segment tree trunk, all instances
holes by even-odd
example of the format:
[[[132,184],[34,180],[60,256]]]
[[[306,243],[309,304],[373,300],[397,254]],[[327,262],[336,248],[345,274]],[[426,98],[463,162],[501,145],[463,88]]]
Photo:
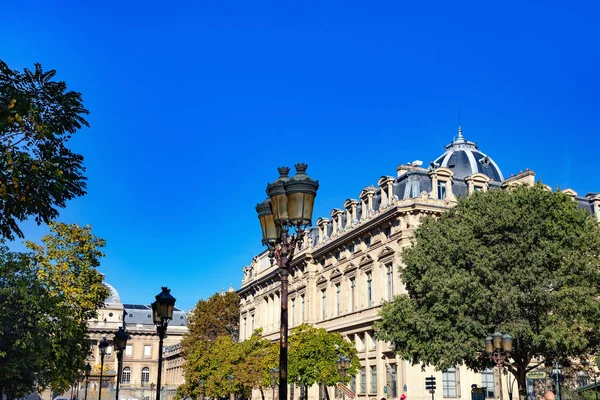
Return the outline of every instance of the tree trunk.
[[[516,365],[516,372],[514,375],[517,381],[518,387],[519,400],[526,400],[527,396],[526,372],[526,365]]]
[[[262,385],[261,387],[260,385],[259,390],[261,395],[261,399],[264,400],[265,400],[265,396],[264,393]]]

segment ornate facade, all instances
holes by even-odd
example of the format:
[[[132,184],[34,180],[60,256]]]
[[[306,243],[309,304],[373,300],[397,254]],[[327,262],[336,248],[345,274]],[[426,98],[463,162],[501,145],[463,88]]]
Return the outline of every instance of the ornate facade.
[[[489,398],[499,395],[498,378],[492,370],[477,374],[463,367],[441,372],[414,366],[396,356],[389,344],[375,340],[373,323],[378,320],[381,304],[406,291],[397,274],[401,264],[400,249],[409,245],[412,232],[424,216],[439,214],[453,205],[458,196],[467,196],[475,191],[534,183],[535,173],[528,170],[505,179],[497,164],[480,150],[475,142],[466,141],[459,127],[458,138],[445,147],[445,152],[425,169],[420,161],[398,165],[396,176],[381,176],[377,186],[364,187],[356,199],[348,198],[341,208],[334,208],[328,217],[319,218],[305,237],[302,250],[297,253],[291,264],[289,290],[288,318],[290,330],[302,323],[309,323],[341,334],[356,345],[362,367],[350,384],[358,399],[383,398],[398,399],[403,393],[411,400],[427,400],[432,398],[425,388],[425,377],[434,375],[437,382],[436,399],[470,399],[471,385],[485,387]],[[256,328],[262,328],[264,336],[274,341],[279,339],[280,313],[280,284],[276,266],[271,266],[266,251],[254,257],[250,266],[243,267],[244,276],[239,294],[241,298],[240,340],[248,338]],[[600,219],[600,195],[593,193],[582,196],[567,188],[566,192],[583,208]],[[308,388],[308,399],[323,397],[323,391],[316,387]],[[290,385],[290,399],[300,398],[300,388]],[[342,396],[329,387],[329,398]]]

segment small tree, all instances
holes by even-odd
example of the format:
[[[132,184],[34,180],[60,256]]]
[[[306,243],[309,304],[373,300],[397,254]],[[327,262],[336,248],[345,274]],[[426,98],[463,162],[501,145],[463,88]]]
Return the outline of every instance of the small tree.
[[[317,384],[332,386],[338,382],[348,383],[351,376],[356,374],[360,365],[355,346],[342,338],[338,332],[329,332],[322,328],[317,328],[307,324],[302,324],[293,330],[289,340],[289,358],[288,375],[291,382],[307,387]],[[337,361],[340,355],[344,355],[352,361],[345,377],[341,376],[337,368]]]
[[[65,207],[67,201],[85,194],[86,186],[82,156],[69,150],[66,145],[68,141],[75,132],[88,124],[83,116],[90,113],[83,106],[81,94],[73,91],[68,91],[65,82],[53,80],[56,70],[43,71],[41,64],[35,64],[34,72],[26,69],[22,72],[11,70],[6,63],[0,60],[0,236],[13,240],[15,236],[24,237],[17,223],[33,216],[38,224],[47,223],[58,216],[58,208]]]
[[[497,329],[511,334],[514,339],[513,351],[504,367],[517,379],[521,399],[526,397],[526,373],[543,361],[578,357],[595,352],[600,342],[600,233],[597,221],[582,209],[567,195],[546,190],[541,183],[534,186],[475,193],[467,198],[461,198],[455,207],[441,215],[439,219],[425,218],[415,232],[413,245],[402,252],[405,268],[400,271],[407,293],[384,305],[381,311],[382,320],[378,325],[378,339],[392,342],[397,353],[409,361],[443,369],[462,363],[475,370],[481,370],[492,365],[489,357],[483,350],[483,338]]]

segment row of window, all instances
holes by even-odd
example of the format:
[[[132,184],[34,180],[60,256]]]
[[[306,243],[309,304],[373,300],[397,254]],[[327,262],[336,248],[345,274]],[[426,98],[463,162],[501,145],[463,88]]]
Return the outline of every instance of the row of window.
[[[125,367],[122,372],[122,376],[121,383],[126,384],[130,384],[131,382],[131,368],[129,367]],[[147,384],[150,382],[150,369],[147,367],[143,367],[141,373],[141,383],[142,385]]]
[[[143,358],[147,358],[151,357],[152,350],[152,346],[150,345],[144,345],[143,350]],[[126,357],[132,357],[133,355],[133,346],[131,345],[127,345],[125,349],[124,354]],[[113,350],[113,346],[108,346],[106,349],[106,353],[105,358],[110,358],[112,354]],[[92,351],[96,352],[96,345],[94,345],[94,347]]]
[[[392,233],[392,229],[391,226],[386,226],[388,227],[383,228],[383,235],[384,233],[386,239],[390,238]],[[369,249],[371,245],[371,236],[367,236],[361,240],[363,242],[366,249]],[[355,244],[354,242],[348,245],[348,253],[351,255],[355,254],[356,250]],[[336,260],[338,261],[340,260],[342,255],[341,250],[337,250],[334,255]]]
[[[390,302],[393,298],[394,292],[394,275],[392,262],[385,265],[386,272],[385,300]],[[367,272],[365,275],[365,306],[370,308],[373,304],[373,281],[372,272]],[[349,279],[350,284],[349,303],[349,311],[352,312],[357,309],[357,291],[356,276]],[[335,283],[335,316],[342,314],[342,296],[341,283]],[[321,319],[325,319],[327,316],[327,289],[323,288],[321,291]]]

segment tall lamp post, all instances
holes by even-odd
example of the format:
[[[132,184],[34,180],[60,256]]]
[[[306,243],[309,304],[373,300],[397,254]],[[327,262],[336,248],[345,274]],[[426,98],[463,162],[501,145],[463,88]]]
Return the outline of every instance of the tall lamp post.
[[[92,367],[91,366],[88,362],[85,367],[85,377],[86,381],[85,388],[85,396],[84,400],[87,400],[87,396],[89,383],[89,378]]]
[[[129,335],[124,331],[123,327],[120,327],[114,337],[114,343],[116,350],[117,354],[118,366],[117,371],[116,394],[116,400],[119,400],[119,389],[122,376],[123,358],[123,351],[125,350],[127,341],[129,339]]]
[[[507,333],[503,335],[501,332],[497,331],[492,335],[485,338],[485,349],[497,366],[499,374],[499,399],[503,400],[502,375],[504,368],[504,362],[506,358],[512,350],[512,337]]]
[[[336,365],[341,377],[342,377],[342,381],[345,381],[348,369],[349,369],[351,364],[350,360],[347,356],[343,355],[340,355],[337,360]],[[342,390],[342,399],[345,400],[345,394]]]
[[[569,374],[570,368],[570,364],[566,361],[561,365],[559,361],[555,361],[554,364],[550,361],[545,362],[546,371],[548,375],[553,374],[556,385],[556,400],[562,400],[562,394],[561,381],[563,374]]]
[[[104,357],[105,357],[107,348],[109,344],[105,337],[99,343],[99,347],[101,358],[100,376],[99,387],[99,392],[98,399],[101,400],[102,384],[103,379],[103,375]]]
[[[162,374],[163,348],[163,341],[167,330],[168,322],[172,319],[174,307],[176,300],[170,293],[170,289],[166,287],[162,287],[162,292],[155,296],[156,301],[152,303],[153,316],[154,324],[156,325],[159,338],[159,358],[156,389],[156,400],[160,400],[161,378]]]
[[[267,185],[267,192],[268,198],[256,207],[262,230],[262,243],[268,247],[271,264],[275,261],[279,267],[281,286],[281,311],[279,375],[279,400],[287,400],[288,323],[288,277],[290,264],[293,258],[296,247],[301,245],[305,232],[305,228],[312,225],[312,215],[315,197],[319,186],[318,181],[314,181],[306,174],[307,164],[299,163],[294,165],[297,172],[292,178],[288,177],[290,169],[286,167],[277,168],[280,175],[273,183]],[[296,235],[290,235],[289,228],[295,228]]]
[[[227,378],[229,384],[230,390],[230,400],[234,400],[233,385],[235,377],[233,374],[229,374]]]
[[[275,367],[270,370],[271,384],[272,388],[272,392],[273,400],[275,400],[275,389],[277,385],[277,380],[279,376],[279,369]]]

